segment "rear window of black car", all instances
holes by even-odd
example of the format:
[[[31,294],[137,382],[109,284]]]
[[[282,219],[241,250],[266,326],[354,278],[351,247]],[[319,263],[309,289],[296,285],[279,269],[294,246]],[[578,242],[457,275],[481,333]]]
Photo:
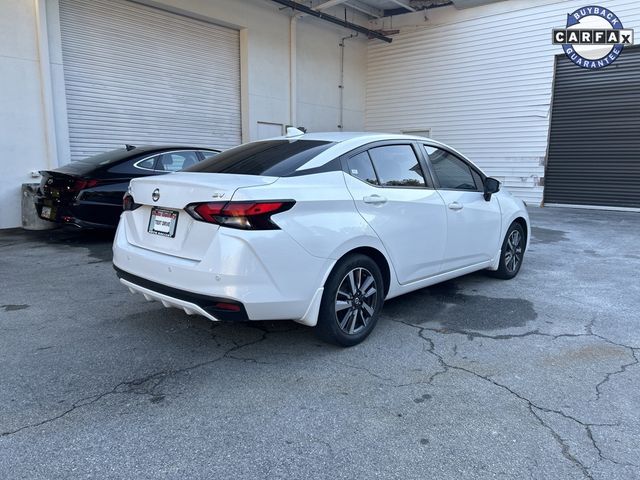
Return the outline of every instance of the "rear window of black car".
[[[117,149],[101,153],[90,157],[84,158],[78,161],[82,163],[91,165],[98,166],[106,165],[114,163],[132,156],[132,152],[128,151],[124,149]]]
[[[301,166],[333,145],[333,142],[306,140],[269,140],[249,143],[224,151],[217,155],[182,171],[189,172],[224,173],[235,174],[274,176],[281,177],[291,175]]]

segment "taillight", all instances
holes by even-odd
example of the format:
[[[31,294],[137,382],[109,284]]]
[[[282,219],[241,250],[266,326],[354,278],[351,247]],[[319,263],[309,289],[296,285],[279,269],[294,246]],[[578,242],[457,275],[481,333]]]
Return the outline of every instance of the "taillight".
[[[249,230],[272,230],[280,228],[270,219],[272,215],[286,211],[292,208],[295,203],[293,200],[279,200],[277,201],[259,201],[213,202],[189,204],[185,209],[191,216],[197,220],[228,227]]]
[[[78,192],[85,189],[94,187],[99,184],[99,180],[95,179],[76,179],[71,187],[71,191]]]
[[[131,211],[136,209],[140,207],[141,205],[142,204],[135,203],[133,196],[129,193],[125,193],[123,197],[123,210],[126,211]]]

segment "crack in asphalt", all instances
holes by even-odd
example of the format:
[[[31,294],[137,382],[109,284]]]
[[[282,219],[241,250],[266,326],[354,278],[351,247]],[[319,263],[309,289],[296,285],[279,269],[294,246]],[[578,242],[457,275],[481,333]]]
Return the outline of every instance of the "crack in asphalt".
[[[608,382],[612,376],[624,373],[630,367],[640,364],[640,360],[636,353],[640,348],[616,342],[608,338],[593,332],[594,318],[585,327],[586,333],[572,334],[567,333],[563,334],[551,334],[542,332],[537,329],[522,333],[516,334],[512,334],[490,335],[474,331],[444,328],[439,329],[419,326],[425,330],[440,334],[454,334],[465,335],[468,339],[481,338],[495,340],[506,340],[529,337],[530,336],[539,336],[551,338],[555,340],[559,338],[595,337],[609,344],[628,350],[633,358],[633,361],[619,366],[617,370],[605,373],[605,378],[595,386],[596,396],[596,401],[600,400],[601,392],[601,387]],[[457,345],[454,345],[454,355],[457,355]]]
[[[604,379],[596,385],[596,398],[600,398],[602,386],[609,382],[613,376],[621,374],[631,367],[640,363],[636,352],[638,348],[616,342],[593,332],[594,318],[585,327],[586,333],[574,334],[549,334],[534,330],[518,334],[490,335],[473,331],[431,328],[391,318],[391,321],[416,329],[419,337],[425,342],[425,351],[435,357],[441,369],[433,373],[425,380],[400,384],[390,384],[393,379],[379,375],[364,367],[339,362],[335,363],[351,368],[363,371],[383,382],[388,387],[402,387],[421,384],[432,385],[436,378],[453,370],[463,372],[488,382],[526,403],[528,410],[540,425],[549,431],[552,437],[561,449],[561,455],[579,469],[585,478],[592,479],[590,471],[593,465],[587,466],[573,454],[567,442],[554,427],[541,416],[540,412],[558,415],[577,424],[585,430],[586,436],[596,453],[597,461],[608,461],[616,465],[639,468],[635,464],[617,461],[605,455],[593,435],[593,427],[620,426],[612,423],[588,423],[562,411],[536,404],[532,401],[508,386],[468,368],[446,362],[442,354],[437,352],[433,340],[424,333],[431,332],[438,334],[456,334],[465,335],[470,338],[484,338],[496,340],[504,340],[534,336],[542,336],[554,339],[590,336],[598,338],[603,341],[629,350],[634,360],[620,366],[617,370],[607,373]],[[258,339],[249,342],[239,343],[233,339],[224,339],[233,345],[216,358],[178,369],[164,370],[131,380],[121,382],[108,391],[82,398],[73,402],[69,408],[52,417],[8,431],[0,432],[0,438],[9,436],[27,429],[35,428],[58,420],[81,408],[91,405],[110,395],[121,394],[134,394],[149,395],[155,398],[162,396],[156,391],[167,378],[213,364],[224,359],[261,364],[272,364],[255,358],[238,356],[233,353],[266,340],[270,333],[284,333],[292,330],[274,331],[272,332],[258,325],[248,327],[263,332]],[[223,345],[212,327],[211,337],[219,348]],[[454,346],[457,354],[457,343]]]
[[[78,409],[95,403],[107,396],[117,394],[135,394],[150,395],[154,397],[158,396],[155,390],[168,378],[175,375],[191,371],[217,362],[224,359],[236,360],[245,362],[255,360],[250,358],[236,357],[230,354],[243,348],[251,346],[266,340],[270,332],[264,329],[256,327],[249,327],[261,331],[262,335],[256,340],[240,344],[231,340],[233,346],[216,358],[178,369],[170,370],[164,370],[152,373],[143,377],[121,382],[108,391],[82,398],[73,402],[69,408],[58,414],[38,422],[22,426],[18,428],[0,433],[0,438],[10,436],[24,430],[38,427],[58,420],[68,415]],[[152,388],[147,388],[150,382]]]
[[[609,461],[617,465],[627,466],[629,467],[640,468],[640,466],[636,464],[629,462],[622,462],[616,461],[604,455],[601,449],[595,440],[593,434],[591,426],[586,426],[586,432],[589,439],[593,445],[598,455],[601,460]]]
[[[630,350],[634,360],[631,362],[621,365],[617,371],[611,372],[605,374],[605,378],[601,381],[595,386],[596,394],[596,401],[600,400],[602,386],[608,382],[613,376],[624,373],[628,368],[638,364],[640,362],[636,354],[635,348]]]
[[[588,439],[598,455],[598,459],[608,461],[617,465],[639,467],[635,464],[617,461],[604,455],[593,435],[593,427],[619,426],[619,424],[603,423],[588,423],[562,411],[539,405],[506,385],[499,382],[490,377],[464,367],[447,363],[442,355],[436,351],[434,342],[423,333],[428,331],[442,334],[446,334],[453,331],[442,332],[442,330],[434,329],[391,318],[392,321],[418,330],[418,336],[428,344],[427,352],[434,356],[444,369],[436,374],[445,373],[451,369],[467,373],[492,384],[504,390],[518,399],[526,403],[530,412],[542,426],[550,431],[554,439],[560,447],[562,455],[580,470],[585,477],[589,479],[593,478],[588,467],[572,454],[569,446],[566,441],[549,423],[545,422],[535,410],[546,413],[559,415],[579,425],[584,429]],[[563,334],[555,335],[542,333],[536,330],[513,336],[503,335],[495,336],[495,339],[502,340],[506,337],[517,338],[532,335],[548,336],[553,338],[591,336],[597,337],[604,341],[630,350],[636,361],[626,367],[637,364],[638,360],[635,353],[636,347],[620,344],[600,335],[593,333],[592,329],[594,320],[592,319],[590,324],[586,326],[587,334]],[[463,334],[476,333],[472,332],[457,331],[453,333]],[[623,372],[616,371],[609,374],[609,378],[613,375]],[[494,338],[494,336],[480,334],[487,338]]]
[[[569,446],[556,430],[553,429],[548,423],[544,421],[540,415],[536,413],[535,409],[539,409],[530,402],[529,401],[528,408],[531,413],[543,427],[549,430],[556,443],[558,443],[561,449],[561,454],[568,460],[580,469],[582,474],[589,479],[594,479],[587,467],[576,457],[572,454]],[[590,437],[591,441],[595,444],[593,437]],[[590,426],[588,426],[589,431],[590,431]]]
[[[392,378],[384,377],[373,372],[369,369],[368,368],[356,365],[353,365],[341,362],[333,361],[333,363],[353,369],[355,369],[366,372],[367,373],[371,376],[385,382],[390,382],[394,380]],[[385,385],[389,385],[387,384],[385,383]]]

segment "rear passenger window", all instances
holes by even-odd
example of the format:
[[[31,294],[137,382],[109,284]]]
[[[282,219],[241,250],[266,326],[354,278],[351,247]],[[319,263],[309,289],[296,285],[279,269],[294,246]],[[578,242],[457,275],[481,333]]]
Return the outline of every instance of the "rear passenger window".
[[[158,156],[153,156],[155,157],[148,158],[144,160],[139,162],[135,165],[136,167],[145,169],[149,170],[153,170],[157,157]]]
[[[138,175],[153,172],[155,163],[159,156],[157,155],[144,159],[129,160],[125,162],[120,162],[108,169],[109,173],[124,175]]]
[[[447,151],[424,145],[429,157],[429,159],[440,187],[444,189],[469,190],[477,190],[477,186],[471,168],[465,162]]]
[[[160,160],[156,166],[156,170],[174,172],[196,165],[200,161],[195,151],[181,151],[177,152],[166,153],[161,156]]]
[[[411,145],[389,145],[370,149],[369,153],[379,180],[381,186],[408,187],[424,187],[426,184],[421,167]]]
[[[205,160],[210,158],[218,154],[220,152],[213,151],[201,150],[200,152],[203,156]]]
[[[377,186],[379,183],[374,170],[368,153],[366,152],[362,152],[348,159],[347,162],[349,173],[353,176],[363,181]]]

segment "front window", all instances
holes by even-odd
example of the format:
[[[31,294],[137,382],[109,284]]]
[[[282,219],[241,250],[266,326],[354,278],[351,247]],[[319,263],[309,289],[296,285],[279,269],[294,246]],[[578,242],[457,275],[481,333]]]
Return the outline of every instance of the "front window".
[[[477,186],[471,168],[463,161],[447,151],[425,145],[424,147],[427,153],[440,187],[444,189],[469,190],[477,190]]]
[[[309,140],[273,140],[248,143],[222,152],[185,170],[189,172],[223,173],[236,174],[274,176],[281,177],[293,174],[296,170],[333,145],[333,142]]]

